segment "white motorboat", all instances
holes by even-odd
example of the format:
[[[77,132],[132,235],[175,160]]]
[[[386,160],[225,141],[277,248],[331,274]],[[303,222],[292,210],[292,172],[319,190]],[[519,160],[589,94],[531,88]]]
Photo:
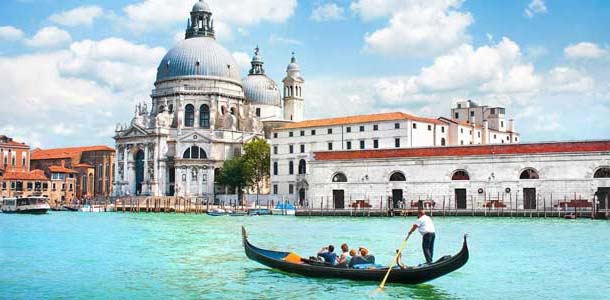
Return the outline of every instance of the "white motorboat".
[[[28,214],[46,214],[49,209],[50,211],[50,206],[48,203],[48,198],[42,197],[25,197],[23,198],[7,198],[3,199],[2,212],[5,213]]]

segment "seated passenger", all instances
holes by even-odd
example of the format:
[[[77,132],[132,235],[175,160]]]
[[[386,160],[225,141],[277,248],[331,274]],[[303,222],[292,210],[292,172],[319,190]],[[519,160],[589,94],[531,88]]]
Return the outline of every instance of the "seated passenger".
[[[375,260],[374,256],[370,255],[368,251],[369,250],[364,247],[360,247],[359,250],[359,255],[356,255],[351,258],[348,267],[353,267],[354,265],[367,264],[374,264]]]
[[[332,245],[327,246],[329,247],[323,247],[317,255],[318,256],[323,258],[325,262],[330,264],[335,265],[337,260],[337,256],[334,252],[334,246]]]
[[[339,256],[337,260],[337,264],[347,264],[347,261],[349,257],[349,248],[347,244],[345,243],[341,245],[341,248],[342,252]]]

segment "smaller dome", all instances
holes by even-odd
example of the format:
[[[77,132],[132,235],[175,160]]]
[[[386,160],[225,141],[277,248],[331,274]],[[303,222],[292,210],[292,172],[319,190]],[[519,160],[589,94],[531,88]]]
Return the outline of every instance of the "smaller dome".
[[[246,98],[254,105],[271,105],[281,107],[281,94],[275,82],[267,76],[263,74],[252,74],[243,79],[243,87]]]
[[[211,10],[209,6],[205,1],[201,0],[199,0],[193,7],[192,12],[207,12],[211,13]]]
[[[296,60],[295,54],[293,51],[290,64],[288,64],[287,69],[287,73],[292,74],[298,74],[300,71],[300,67]]]

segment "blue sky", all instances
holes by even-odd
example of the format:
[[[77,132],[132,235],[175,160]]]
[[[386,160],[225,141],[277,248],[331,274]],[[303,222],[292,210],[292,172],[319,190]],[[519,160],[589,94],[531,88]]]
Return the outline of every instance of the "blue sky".
[[[207,0],[214,13],[218,40],[237,58],[244,76],[254,47],[260,45],[268,74],[280,83],[292,51],[296,52],[306,80],[304,91],[306,117],[311,118],[389,111],[404,111],[430,117],[446,116],[456,99],[472,99],[483,104],[505,106],[525,141],[608,139],[610,130],[610,1],[532,0],[494,1],[472,0],[281,0]],[[7,0],[0,3],[0,134],[8,134],[39,148],[96,144],[111,144],[115,123],[130,122],[135,102],[149,102],[157,65],[162,57],[183,34],[189,10],[196,0],[120,0],[98,1]]]

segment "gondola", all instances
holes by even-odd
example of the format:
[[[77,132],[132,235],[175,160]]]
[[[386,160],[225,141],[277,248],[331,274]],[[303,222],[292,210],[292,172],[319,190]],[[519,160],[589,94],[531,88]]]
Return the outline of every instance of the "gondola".
[[[373,281],[380,282],[385,275],[388,269],[387,267],[372,269],[357,269],[353,268],[337,267],[307,259],[301,258],[299,262],[289,262],[285,260],[291,253],[266,250],[253,246],[248,240],[246,230],[242,226],[242,236],[244,249],[248,258],[271,268],[286,272],[310,277],[333,278],[338,278],[361,281]],[[409,267],[402,269],[395,267],[388,277],[387,282],[406,284],[420,284],[440,277],[450,273],[462,267],[468,261],[469,253],[465,234],[462,248],[459,253],[453,256],[446,256],[441,258],[435,262],[414,267]]]

